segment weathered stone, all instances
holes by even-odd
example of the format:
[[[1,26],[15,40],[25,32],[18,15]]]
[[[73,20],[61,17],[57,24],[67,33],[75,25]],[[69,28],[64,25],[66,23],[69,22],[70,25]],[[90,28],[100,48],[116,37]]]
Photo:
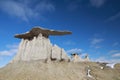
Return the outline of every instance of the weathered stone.
[[[52,48],[52,59],[63,60],[69,60],[69,57],[67,56],[65,51],[63,51],[65,50],[61,48],[56,45],[55,44]]]
[[[61,48],[60,48],[56,45],[55,44],[52,48],[52,59],[56,59],[60,60],[62,56],[62,53]]]
[[[73,54],[72,55],[72,61],[74,62],[78,62],[82,61],[81,57],[79,57],[79,55],[75,53]]]
[[[64,49],[61,48],[56,45],[53,46],[47,36],[46,38],[45,35],[42,34],[47,33],[47,30],[43,30],[40,28],[35,28],[33,29],[28,33],[23,34],[21,35],[22,34],[15,36],[18,38],[22,38],[22,40],[19,46],[18,52],[14,58],[11,62],[26,61],[36,60],[51,61],[53,59],[60,60],[65,59],[63,60],[67,60],[70,58],[68,58],[66,53],[65,53]],[[59,32],[57,33],[56,31],[52,31],[48,30],[48,34],[50,35],[51,34],[55,35],[54,34],[66,34],[68,33]],[[32,36],[34,38],[29,39],[31,38],[28,36]],[[35,32],[36,31],[38,32]]]
[[[89,62],[90,60],[88,56],[88,54],[87,56],[86,54],[84,59],[79,56],[79,55],[75,53],[73,54],[72,55],[72,61],[75,62]]]
[[[51,51],[52,45],[49,40],[49,39],[42,36],[42,34],[38,34],[40,35],[36,38],[35,36],[33,39],[33,40],[22,39],[21,43],[20,44],[19,49],[17,54],[13,60],[14,61],[19,61],[23,60],[24,61],[34,60],[45,59],[43,60],[47,59]]]
[[[37,28],[34,28],[28,32],[23,34],[19,34],[15,35],[16,38],[20,38],[21,39],[22,38],[27,39],[31,39],[35,36],[37,36],[41,33],[44,37],[48,38],[50,34],[51,35],[62,35],[71,34],[71,32],[67,31],[61,31],[51,30],[39,27],[35,27]]]
[[[69,61],[70,59],[66,53],[64,49],[62,49],[62,60]]]

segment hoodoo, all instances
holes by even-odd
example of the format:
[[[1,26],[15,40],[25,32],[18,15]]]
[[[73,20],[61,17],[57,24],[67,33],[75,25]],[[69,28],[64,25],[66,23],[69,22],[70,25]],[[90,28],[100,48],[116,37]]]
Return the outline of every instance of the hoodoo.
[[[46,29],[39,27],[35,27],[37,28],[34,28],[28,32],[23,34],[18,34],[14,36],[17,38],[22,39],[20,44],[19,47],[18,51],[16,55],[12,61],[11,62],[27,61],[36,60],[48,61],[55,60],[69,60],[69,58],[65,52],[64,49],[61,48],[56,45],[52,45],[49,39],[49,36],[54,35],[52,36],[57,35],[62,35],[71,34],[71,32],[67,31],[59,31]]]

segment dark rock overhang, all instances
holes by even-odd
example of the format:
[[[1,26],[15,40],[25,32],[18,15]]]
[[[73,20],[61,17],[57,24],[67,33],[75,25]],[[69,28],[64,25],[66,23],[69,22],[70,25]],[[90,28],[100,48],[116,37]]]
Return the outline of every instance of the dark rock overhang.
[[[39,27],[35,27],[37,28],[32,28],[29,32],[21,34],[19,34],[15,35],[15,38],[18,38],[23,39],[21,38],[26,39],[32,39],[35,35],[36,37],[41,33],[44,37],[48,38],[50,34],[51,35],[53,36],[58,35],[63,35],[72,34],[72,32],[66,31],[59,31],[46,29]]]

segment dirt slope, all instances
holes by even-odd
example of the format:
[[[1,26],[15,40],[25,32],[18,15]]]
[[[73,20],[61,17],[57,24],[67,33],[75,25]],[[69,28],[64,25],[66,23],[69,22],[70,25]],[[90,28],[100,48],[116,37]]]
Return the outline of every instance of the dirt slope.
[[[5,67],[0,69],[0,80],[120,80],[120,66],[118,63],[115,67],[117,68],[112,69],[107,67],[102,70],[100,69],[100,65],[96,63],[91,62],[87,63],[82,62],[80,63],[64,62],[58,62],[44,63],[39,61],[36,61],[32,62],[25,62],[13,63],[9,64]],[[90,75],[92,76],[91,78],[87,76],[87,70],[89,69],[91,70]]]

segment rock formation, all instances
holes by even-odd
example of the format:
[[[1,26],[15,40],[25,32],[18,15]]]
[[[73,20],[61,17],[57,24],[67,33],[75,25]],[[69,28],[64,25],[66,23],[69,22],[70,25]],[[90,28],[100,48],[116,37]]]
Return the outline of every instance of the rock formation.
[[[72,54],[72,61],[74,62],[78,62],[82,61],[82,58],[80,57],[79,56],[77,53],[73,53],[75,54]]]
[[[87,62],[91,61],[90,60],[88,56],[88,54],[86,54],[84,59],[83,60],[83,61]]]
[[[24,34],[19,34],[14,36],[17,38],[23,39],[22,40],[19,46],[18,52],[17,54],[11,62],[27,61],[36,60],[50,61],[53,60],[69,60],[69,58],[65,52],[64,49],[61,48],[56,45],[53,46],[48,38],[50,34],[51,35],[60,35],[71,34],[71,32],[65,31],[58,31],[50,30],[41,28],[37,27],[39,28],[33,28],[31,31]]]
[[[75,62],[89,62],[90,60],[87,53],[84,58],[83,60],[77,53],[75,53],[70,55],[72,55],[72,61]]]
[[[89,58],[87,54],[83,60],[81,57],[76,53],[72,54],[74,62],[76,62],[76,63],[70,62],[71,63],[66,62],[62,62],[56,63],[57,62],[45,63],[41,62],[41,60],[46,61],[56,61],[69,60],[69,59],[64,50],[56,45],[53,45],[51,44],[49,38],[48,40],[49,35],[53,34],[57,35],[70,34],[70,32],[50,31],[49,29],[48,31],[40,28],[34,28],[29,32],[24,34],[16,35],[15,37],[22,39],[21,43],[20,44],[19,49],[17,54],[12,61],[12,63],[7,64],[5,67],[1,68],[0,69],[0,80],[120,80],[120,64],[114,64],[115,66],[111,68],[110,67],[106,67],[107,65],[106,65],[107,63],[92,62],[88,62]],[[102,71],[100,67],[105,67],[103,68],[105,69],[102,68]],[[87,62],[82,62],[85,61],[87,61]],[[78,62],[80,62],[81,63],[77,63]],[[108,65],[109,66],[111,66],[112,65]]]
[[[64,49],[60,48],[56,45],[55,44],[52,48],[52,50],[51,59],[55,60],[53,59],[58,60],[60,61],[61,60],[68,60],[68,57],[65,52]]]

